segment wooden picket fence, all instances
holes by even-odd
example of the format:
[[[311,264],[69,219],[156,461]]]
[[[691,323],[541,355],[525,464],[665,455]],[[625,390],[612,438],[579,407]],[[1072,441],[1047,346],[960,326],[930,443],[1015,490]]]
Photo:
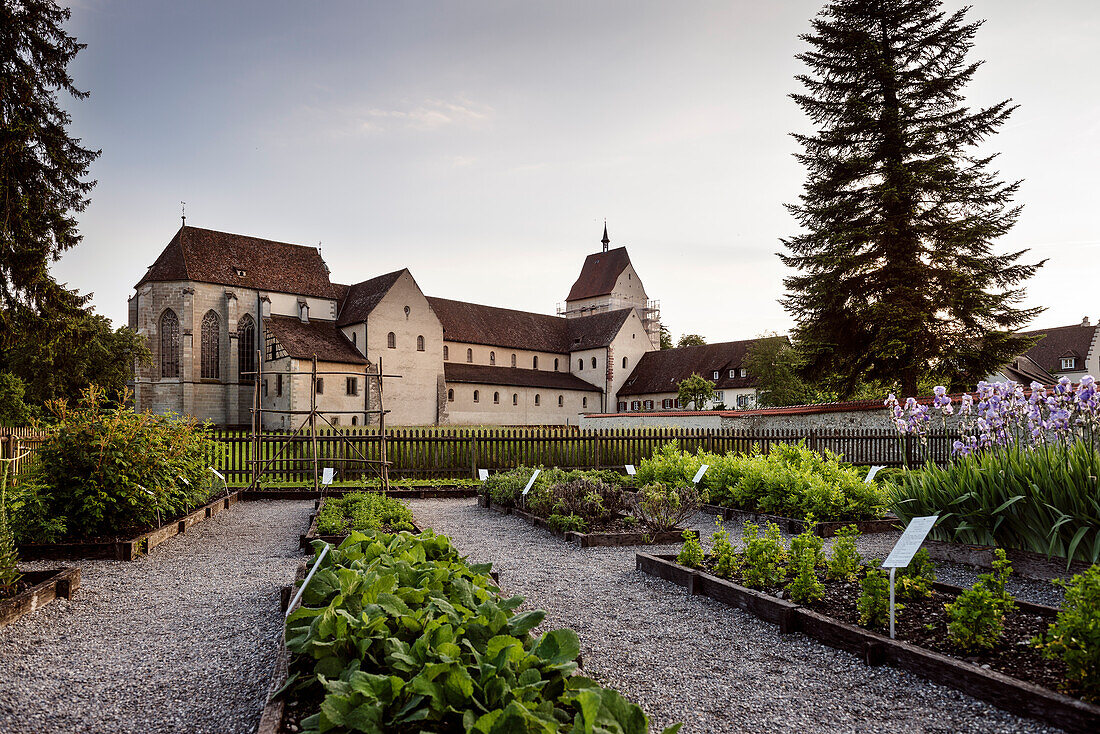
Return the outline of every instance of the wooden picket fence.
[[[775,444],[805,442],[810,449],[832,451],[853,464],[903,465],[907,451],[910,465],[922,463],[926,458],[942,464],[949,461],[955,435],[943,433],[930,434],[922,445],[912,438],[902,439],[891,429],[780,429],[758,430],[613,429],[537,428],[454,428],[396,429],[386,431],[386,452],[392,478],[444,478],[476,477],[478,469],[498,470],[537,465],[576,469],[622,468],[625,464],[638,464],[666,443],[675,439],[682,449],[694,452],[700,449],[716,453],[759,451],[766,454]],[[339,477],[373,476],[375,470],[363,460],[379,460],[382,438],[373,428],[318,430],[317,455],[321,465],[335,467]],[[268,483],[308,481],[312,479],[312,441],[306,432],[291,439],[290,432],[264,431],[258,456],[264,461],[274,459],[263,476]],[[247,430],[212,429],[208,435],[223,446],[223,455],[214,462],[230,483],[243,484],[251,479],[252,438]],[[47,435],[29,429],[0,427],[0,458],[10,458],[28,450],[32,454]],[[15,463],[16,475],[25,468],[30,456]]]
[[[0,459],[15,459],[8,465],[9,475],[14,483],[19,475],[25,470],[40,445],[45,441],[47,434],[29,427],[8,427],[0,426]]]

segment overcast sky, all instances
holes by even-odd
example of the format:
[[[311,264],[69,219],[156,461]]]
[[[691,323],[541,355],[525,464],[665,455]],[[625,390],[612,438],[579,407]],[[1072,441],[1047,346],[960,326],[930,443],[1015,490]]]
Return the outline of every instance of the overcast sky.
[[[783,204],[797,200],[804,178],[789,131],[806,129],[805,119],[787,95],[796,89],[798,38],[822,3],[803,0],[776,2],[471,2],[186,2],[79,0],[69,28],[87,46],[71,69],[90,99],[72,104],[75,134],[104,152],[91,171],[98,182],[80,225],[85,241],[54,267],[59,279],[94,296],[97,310],[123,325],[131,289],[178,229],[181,199],[191,225],[321,247],[336,281],[349,283],[408,266],[426,294],[548,313],[565,297],[586,255],[597,250],[605,217],[614,247],[623,244],[672,333],[697,332],[716,342],[787,330],[792,322],[778,304],[785,270],[774,253],[796,226]],[[1100,281],[1097,173],[1100,169],[1100,3],[975,0],[971,17],[986,19],[973,55],[986,61],[968,92],[972,106],[1013,98],[1021,107],[992,143],[1005,179],[1021,179],[1022,220],[1000,246],[1032,249],[1030,260],[1050,259],[1029,284],[1029,303],[1047,307],[1037,326],[1064,325],[1100,316],[1095,287]]]

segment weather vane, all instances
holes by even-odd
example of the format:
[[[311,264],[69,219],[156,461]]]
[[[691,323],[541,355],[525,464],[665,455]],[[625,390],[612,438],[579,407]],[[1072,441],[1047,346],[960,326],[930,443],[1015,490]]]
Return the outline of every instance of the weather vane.
[[[181,200],[181,217],[182,225],[185,226],[186,222],[186,215],[185,208],[186,202]]]

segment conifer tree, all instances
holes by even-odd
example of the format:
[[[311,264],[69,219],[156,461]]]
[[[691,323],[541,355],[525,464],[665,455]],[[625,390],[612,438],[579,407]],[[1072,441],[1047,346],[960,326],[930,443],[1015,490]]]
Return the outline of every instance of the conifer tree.
[[[1004,183],[990,165],[996,155],[978,149],[1015,110],[1010,99],[979,110],[966,107],[962,92],[982,62],[966,60],[982,21],[967,22],[964,10],[946,14],[938,0],[834,0],[812,22],[812,31],[801,37],[811,47],[797,57],[810,68],[797,78],[805,92],[791,95],[813,123],[816,133],[794,135],[803,148],[796,157],[808,170],[801,202],[788,207],[802,226],[801,234],[783,240],[782,261],[798,272],[786,278],[783,304],[796,320],[795,339],[806,360],[804,373],[813,380],[833,375],[842,394],[853,392],[862,380],[897,381],[905,394],[914,394],[920,377],[932,374],[956,387],[975,382],[1026,349],[1030,340],[1012,333],[1041,310],[1018,307],[1023,294],[1021,283],[1039,267],[1016,262],[1025,251],[995,254],[992,244],[1013,226],[1021,210],[1011,202],[1021,182]]]

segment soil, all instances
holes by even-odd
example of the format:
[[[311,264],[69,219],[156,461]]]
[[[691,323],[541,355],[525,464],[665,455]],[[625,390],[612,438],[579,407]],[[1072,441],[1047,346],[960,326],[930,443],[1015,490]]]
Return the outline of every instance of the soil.
[[[1066,667],[1062,660],[1044,658],[1029,642],[1046,631],[1053,618],[1017,610],[1005,615],[1003,637],[993,649],[966,651],[953,644],[947,634],[948,617],[944,605],[953,601],[957,595],[933,590],[930,597],[917,599],[897,599],[903,608],[895,617],[895,638],[957,659],[1053,690],[1079,697],[1076,691],[1067,688]],[[823,599],[804,605],[808,608],[854,626],[860,626],[857,605],[862,590],[857,582],[827,580],[820,570],[818,576],[825,588]],[[789,599],[787,592],[780,587],[760,590],[780,598]],[[713,558],[708,556],[703,566],[713,573]],[[888,634],[887,628],[868,627],[874,631]],[[729,579],[740,584],[742,580],[736,576]]]
[[[302,731],[301,723],[303,719],[320,711],[320,707],[323,700],[323,693],[318,690],[312,690],[307,696],[301,693],[289,692],[284,695],[285,700],[282,724],[279,734],[291,734]]]

